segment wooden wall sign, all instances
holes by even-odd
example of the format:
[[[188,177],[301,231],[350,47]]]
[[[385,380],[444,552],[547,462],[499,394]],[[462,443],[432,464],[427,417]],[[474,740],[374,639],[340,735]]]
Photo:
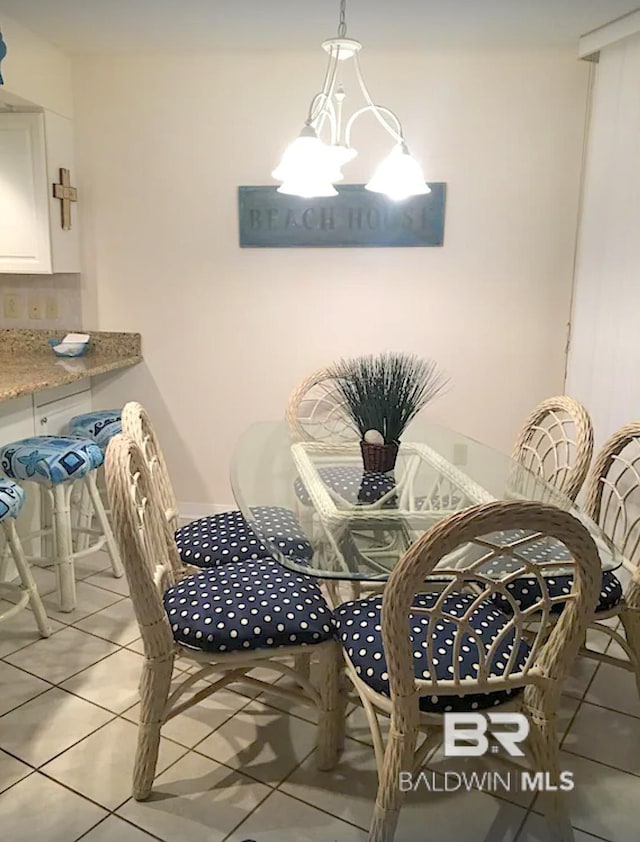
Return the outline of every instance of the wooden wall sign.
[[[240,247],[394,247],[439,246],[443,244],[446,183],[429,183],[431,193],[396,202],[383,195],[367,191],[363,185],[337,185],[338,197],[307,200],[278,193],[276,186],[242,186],[238,188]]]

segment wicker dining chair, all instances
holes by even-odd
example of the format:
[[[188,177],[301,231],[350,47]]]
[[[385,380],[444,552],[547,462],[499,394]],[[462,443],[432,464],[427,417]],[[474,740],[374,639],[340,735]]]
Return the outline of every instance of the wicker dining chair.
[[[270,551],[254,531],[239,510],[231,510],[199,518],[179,527],[179,508],[164,455],[149,415],[139,402],[128,402],[122,410],[122,431],[138,443],[144,453],[168,523],[175,537],[182,565],[201,568],[208,568],[231,562],[240,562],[270,557]],[[282,507],[255,507],[254,516],[261,524],[268,539],[273,540],[284,555],[295,557],[301,564],[311,556],[312,549],[294,512]]]
[[[615,581],[615,598],[599,606],[592,628],[602,632],[619,644],[627,658],[617,657],[584,647],[583,654],[634,673],[637,687],[640,694],[640,422],[632,422],[622,427],[607,440],[595,458],[585,489],[585,507],[588,514],[603,530],[623,556],[623,569],[628,579],[625,588],[613,572],[607,576]],[[620,617],[623,634],[615,627],[602,622],[613,617]]]
[[[566,511],[539,503],[514,501],[482,504],[439,521],[411,547],[393,571],[382,596],[346,603],[335,610],[349,677],[359,695],[371,729],[379,779],[378,791],[368,842],[392,842],[404,797],[399,784],[399,772],[417,770],[439,739],[438,728],[447,712],[475,711],[500,705],[526,713],[530,724],[529,740],[536,771],[547,772],[551,784],[559,784],[559,755],[555,723],[561,684],[578,652],[584,632],[592,618],[599,588],[600,562],[596,547],[586,528]],[[518,537],[509,545],[503,530],[525,530],[551,537],[567,547],[573,574],[571,593],[560,598],[549,595],[544,574],[558,562],[537,563],[520,555]],[[525,573],[535,578],[541,588],[538,601],[525,611],[512,599],[510,615],[498,610],[490,598],[497,593],[507,594],[507,582]],[[547,817],[552,842],[568,842],[574,838],[559,794],[549,794]],[[463,548],[476,553],[468,567],[438,567],[439,591],[425,592],[425,579],[448,554]],[[532,613],[547,620],[556,603],[562,600],[565,609],[548,636],[544,621],[534,633],[525,634],[525,628]],[[483,573],[496,558],[502,558],[505,572],[501,579]],[[390,717],[390,729],[385,748],[378,715]],[[419,745],[419,731],[427,734]]]
[[[113,518],[144,648],[144,659],[140,688],[141,702],[137,748],[133,777],[133,796],[142,801],[150,795],[155,774],[162,726],[170,719],[224,687],[238,680],[289,699],[318,708],[318,767],[327,770],[335,764],[343,740],[344,702],[340,689],[340,650],[335,637],[332,615],[313,579],[286,570],[270,559],[210,569],[176,581],[177,553],[155,482],[139,445],[122,433],[109,442],[106,460],[106,477]],[[318,689],[284,662],[285,657],[311,654],[319,660]],[[258,680],[246,674],[258,665],[293,678],[300,689],[293,689]],[[175,657],[191,660],[195,672],[177,675],[172,688]],[[196,692],[195,684],[213,673],[217,679]]]
[[[584,407],[576,400],[567,396],[556,396],[543,401],[531,412],[517,438],[512,453],[512,459],[543,479],[572,500],[576,498],[585,480],[593,453],[593,432],[590,418]]]

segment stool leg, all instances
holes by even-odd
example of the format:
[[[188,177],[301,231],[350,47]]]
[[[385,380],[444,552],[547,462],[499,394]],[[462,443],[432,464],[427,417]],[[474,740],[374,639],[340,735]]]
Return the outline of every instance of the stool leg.
[[[50,489],[45,485],[40,485],[40,530],[53,530],[52,506],[51,493]],[[52,531],[48,534],[40,537],[40,555],[45,558],[54,558],[54,541]],[[30,548],[32,553],[38,553],[32,544]]]
[[[76,605],[76,591],[71,524],[70,499],[72,488],[72,483],[61,483],[53,486],[53,516],[56,570],[61,612],[72,612]]]
[[[0,555],[0,583],[6,582],[7,578],[9,561],[10,557],[10,546],[8,540],[6,540],[2,548],[2,551]]]
[[[78,521],[78,527],[85,529],[90,528],[93,516],[93,509],[90,494],[86,483],[82,481],[79,504]],[[76,541],[76,547],[77,551],[81,551],[89,547],[90,537],[86,532],[79,532]]]
[[[110,558],[113,576],[118,578],[123,575],[123,569],[117,545],[114,537],[97,487],[96,478],[96,472],[92,471],[86,476],[85,481],[101,531],[105,537],[107,549]]]
[[[7,545],[11,551],[15,565],[21,580],[23,588],[29,593],[29,601],[35,617],[38,629],[42,637],[48,637],[52,634],[49,621],[29,565],[26,559],[22,545],[16,531],[14,521],[10,521],[3,523]]]

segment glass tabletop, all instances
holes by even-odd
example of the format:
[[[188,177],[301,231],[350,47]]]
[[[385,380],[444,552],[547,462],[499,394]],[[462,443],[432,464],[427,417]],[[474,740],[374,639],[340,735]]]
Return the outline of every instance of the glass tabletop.
[[[271,555],[290,568],[324,578],[384,581],[411,544],[440,519],[475,505],[500,500],[529,500],[554,505],[571,513],[586,526],[597,545],[603,570],[613,570],[624,561],[605,534],[574,502],[501,452],[450,429],[416,420],[404,433],[393,472],[364,471],[359,440],[347,441],[343,436],[319,441],[292,441],[285,422],[267,422],[254,425],[243,434],[235,450],[231,474],[232,491],[243,514]],[[565,547],[554,539],[520,530],[485,535],[484,547],[468,544],[441,561],[439,567],[464,566],[477,562],[484,552],[486,560],[477,571],[497,579],[518,568],[518,557],[543,564],[545,575],[559,575],[572,569],[565,566],[570,557]]]

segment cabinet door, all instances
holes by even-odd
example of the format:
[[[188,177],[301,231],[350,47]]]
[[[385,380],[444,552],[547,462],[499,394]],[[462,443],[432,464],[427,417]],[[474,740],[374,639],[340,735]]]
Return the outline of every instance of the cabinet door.
[[[43,115],[38,113],[2,113],[0,117],[0,229],[0,271],[10,273],[50,273],[52,269],[49,228],[48,184],[46,168]]]
[[[36,435],[56,435],[65,434],[67,424],[73,416],[90,412],[92,408],[90,391],[86,391],[38,407],[35,412]]]

